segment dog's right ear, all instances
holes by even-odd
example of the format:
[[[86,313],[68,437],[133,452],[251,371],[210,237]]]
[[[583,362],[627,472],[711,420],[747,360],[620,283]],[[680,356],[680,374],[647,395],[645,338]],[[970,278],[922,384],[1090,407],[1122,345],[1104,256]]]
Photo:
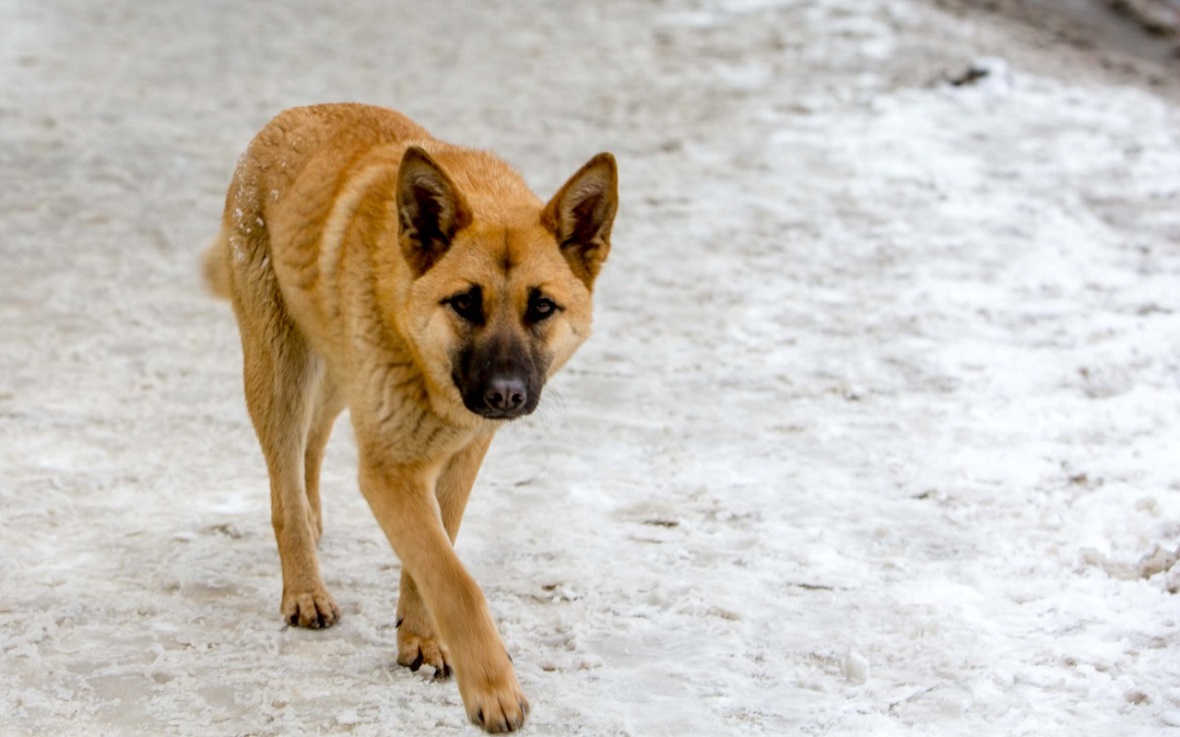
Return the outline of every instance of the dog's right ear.
[[[399,168],[397,188],[397,206],[399,221],[399,242],[402,253],[417,278],[429,270],[448,250],[455,235],[472,222],[471,211],[463,197],[449,177],[426,151],[415,145],[405,151]]]

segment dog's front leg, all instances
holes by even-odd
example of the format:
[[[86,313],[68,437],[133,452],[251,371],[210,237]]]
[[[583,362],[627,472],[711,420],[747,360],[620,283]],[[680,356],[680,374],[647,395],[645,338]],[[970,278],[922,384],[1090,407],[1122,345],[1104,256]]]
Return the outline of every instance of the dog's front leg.
[[[455,674],[469,718],[490,732],[508,732],[522,727],[529,707],[507,653],[488,611],[483,595],[454,552],[434,490],[441,469],[426,470],[419,467],[395,466],[370,457],[362,457],[360,478],[362,490],[379,523],[415,584],[453,658]]]
[[[414,580],[403,568],[397,610],[398,663],[415,671],[424,664],[435,668],[435,678],[446,678],[452,674],[450,653],[438,633]],[[493,435],[489,432],[475,438],[469,445],[458,452],[445,464],[436,484],[436,494],[443,524],[450,540],[454,544],[471,490]]]

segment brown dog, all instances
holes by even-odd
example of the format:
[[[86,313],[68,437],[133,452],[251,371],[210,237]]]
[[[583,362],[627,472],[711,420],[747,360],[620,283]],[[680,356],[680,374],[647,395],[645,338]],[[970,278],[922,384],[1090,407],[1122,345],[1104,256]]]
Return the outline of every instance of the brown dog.
[[[241,333],[247,405],[268,466],[273,520],[283,572],[282,613],[291,624],[313,628],[330,626],[341,616],[320,575],[315,548],[322,530],[318,481],[323,453],[336,416],[349,408],[360,455],[360,488],[403,564],[398,605],[398,662],[414,669],[429,663],[440,677],[454,672],[469,717],[490,732],[511,731],[522,726],[529,708],[480,590],[451,548],[474,480],[495,431],[506,421],[534,411],[546,379],[568,360],[590,331],[592,285],[606,257],[617,203],[617,173],[611,154],[596,155],[544,205],[513,170],[490,153],[447,145],[395,111],[345,103],[293,109],[281,113],[256,136],[236,167],[218,238],[205,260],[206,276],[213,290],[231,298]]]

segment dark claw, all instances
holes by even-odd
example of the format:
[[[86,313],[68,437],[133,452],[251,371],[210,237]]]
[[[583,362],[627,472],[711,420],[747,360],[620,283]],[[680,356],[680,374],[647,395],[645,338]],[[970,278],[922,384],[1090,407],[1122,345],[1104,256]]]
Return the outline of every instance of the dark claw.
[[[506,650],[506,655],[511,663],[514,663],[514,661],[510,653]]]
[[[288,616],[287,621],[290,626],[297,626],[298,622],[298,615],[299,614],[295,613]]]
[[[409,665],[411,672],[417,672],[420,668],[424,661],[424,657],[420,648],[414,661]]]
[[[396,622],[395,627],[395,629],[400,628],[404,620],[404,617],[399,617]]]
[[[440,681],[449,678],[453,672],[449,664],[444,663],[444,665],[440,668],[436,669],[434,676],[434,680]]]
[[[477,714],[477,723],[482,726],[484,723],[484,715],[482,709],[480,709]]]

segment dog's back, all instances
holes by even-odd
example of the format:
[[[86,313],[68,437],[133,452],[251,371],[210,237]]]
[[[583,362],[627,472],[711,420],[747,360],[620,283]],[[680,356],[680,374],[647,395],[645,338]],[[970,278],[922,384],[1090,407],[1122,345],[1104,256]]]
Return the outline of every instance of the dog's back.
[[[299,179],[305,183],[299,192],[300,221],[308,226],[304,232],[318,240],[317,225],[323,222],[333,205],[335,192],[349,163],[366,151],[382,144],[405,142],[426,142],[434,140],[424,129],[394,110],[346,102],[295,108],[281,112],[257,134],[239,159],[227,196],[219,235],[205,254],[202,269],[205,284],[212,293],[223,298],[231,297],[232,260],[269,264],[271,245],[287,241],[263,237],[263,228],[279,219],[268,218],[268,210],[284,202]],[[306,239],[297,239],[291,246],[313,247]]]

